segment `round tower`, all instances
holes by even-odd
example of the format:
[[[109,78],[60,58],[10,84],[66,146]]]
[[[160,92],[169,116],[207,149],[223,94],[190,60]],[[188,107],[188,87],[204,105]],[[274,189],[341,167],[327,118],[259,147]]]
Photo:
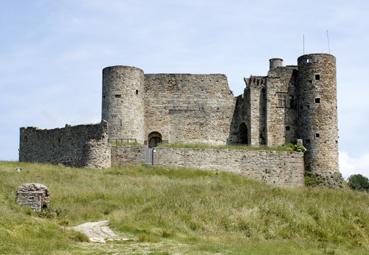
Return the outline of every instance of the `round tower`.
[[[270,67],[269,69],[271,70],[278,67],[283,67],[283,59],[279,58],[273,58],[269,60],[269,67]]]
[[[329,54],[307,54],[298,58],[298,80],[299,102],[299,127],[298,138],[302,138],[307,151],[305,154],[305,165],[307,172],[330,178],[333,173],[339,173],[338,160],[338,135],[337,112],[336,81],[336,60],[334,56]]]
[[[111,66],[103,69],[102,120],[108,121],[108,133],[109,139],[121,139],[125,142],[137,142],[143,144],[144,140],[144,72],[140,68],[125,66]]]

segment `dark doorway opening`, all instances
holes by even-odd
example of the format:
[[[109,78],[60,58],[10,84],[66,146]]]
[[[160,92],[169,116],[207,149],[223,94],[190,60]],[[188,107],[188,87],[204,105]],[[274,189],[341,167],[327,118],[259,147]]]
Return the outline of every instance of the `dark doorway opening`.
[[[149,148],[157,147],[162,141],[162,135],[158,132],[151,132],[148,137],[149,144],[148,142],[148,144]]]
[[[242,123],[239,127],[239,132],[238,137],[239,135],[238,139],[240,145],[241,144],[247,145],[248,143],[248,131],[247,127],[245,123]]]

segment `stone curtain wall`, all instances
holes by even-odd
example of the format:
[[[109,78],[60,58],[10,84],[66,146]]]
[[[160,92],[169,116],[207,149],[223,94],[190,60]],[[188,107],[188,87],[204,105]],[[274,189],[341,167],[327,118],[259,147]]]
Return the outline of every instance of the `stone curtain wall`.
[[[103,123],[90,125],[67,126],[63,128],[50,129],[50,130],[31,127],[20,129],[20,138],[19,161],[24,162],[30,162],[49,163],[56,164],[60,163],[68,166],[79,167],[88,167],[101,168],[110,167],[111,163],[110,158],[110,147],[108,143],[107,128],[107,122],[101,122]]]
[[[229,136],[231,122],[234,111],[235,99],[229,88],[226,76],[221,74],[211,74],[207,75],[195,74],[145,74],[145,141],[151,132],[158,132],[162,135],[162,139],[170,143],[195,143],[218,144],[226,144]]]
[[[83,149],[82,160],[82,161],[81,165],[88,168],[107,168],[111,167],[111,146],[108,144],[107,136],[100,140],[96,140],[94,139],[87,141]]]
[[[142,164],[145,163],[145,159],[146,147],[144,146],[135,146],[132,145],[128,146],[112,146],[111,149],[112,166],[115,167],[120,167],[128,165],[138,164]]]
[[[158,147],[154,156],[154,164],[173,167],[184,167],[197,168],[209,170],[216,170],[235,173],[270,184],[281,186],[304,186],[304,164],[303,153],[297,152],[265,151],[214,149],[169,148],[162,148]]]

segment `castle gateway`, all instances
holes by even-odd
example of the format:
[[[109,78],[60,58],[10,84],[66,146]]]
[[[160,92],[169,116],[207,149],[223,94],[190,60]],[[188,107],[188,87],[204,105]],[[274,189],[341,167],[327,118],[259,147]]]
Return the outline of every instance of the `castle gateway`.
[[[307,54],[298,58],[297,65],[284,65],[281,58],[270,59],[269,70],[266,76],[252,76],[244,79],[246,86],[243,95],[235,97],[229,88],[226,76],[222,74],[146,74],[140,68],[125,66],[116,66],[108,67],[103,70],[102,109],[102,123],[93,125],[84,125],[47,130],[41,130],[33,127],[21,128],[19,161],[31,162],[61,163],[69,166],[102,168],[147,162],[155,164],[191,167],[237,172],[253,178],[280,185],[302,186],[304,171],[320,177],[326,182],[330,182],[339,176],[338,159],[338,140],[336,86],[336,61],[334,56],[329,54]],[[221,145],[276,146],[291,143],[295,144],[300,139],[307,150],[305,153],[264,150],[256,151],[214,146]],[[189,146],[157,147],[155,156],[151,148],[164,144],[205,144],[210,146],[195,151]]]

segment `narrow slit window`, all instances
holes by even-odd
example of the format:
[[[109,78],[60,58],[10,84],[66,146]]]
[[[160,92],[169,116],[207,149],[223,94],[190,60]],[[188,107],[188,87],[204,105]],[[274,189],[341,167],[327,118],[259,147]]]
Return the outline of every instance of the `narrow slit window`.
[[[315,98],[315,103],[320,103],[320,98]]]
[[[288,103],[287,105],[288,100],[288,96],[287,93],[283,92],[277,92],[277,107],[280,108],[288,108]]]
[[[138,90],[137,91],[136,89],[135,94],[138,95]]]
[[[121,95],[120,94],[116,94],[115,97],[116,98],[121,98]]]
[[[290,99],[289,103],[290,103],[289,107],[290,105],[290,108],[295,108],[296,107],[295,104],[295,100],[294,96],[290,96],[289,100]]]
[[[320,136],[319,132],[318,134],[317,132],[315,135],[316,138],[319,138]]]
[[[320,80],[320,74],[316,74],[315,76],[315,80]]]

